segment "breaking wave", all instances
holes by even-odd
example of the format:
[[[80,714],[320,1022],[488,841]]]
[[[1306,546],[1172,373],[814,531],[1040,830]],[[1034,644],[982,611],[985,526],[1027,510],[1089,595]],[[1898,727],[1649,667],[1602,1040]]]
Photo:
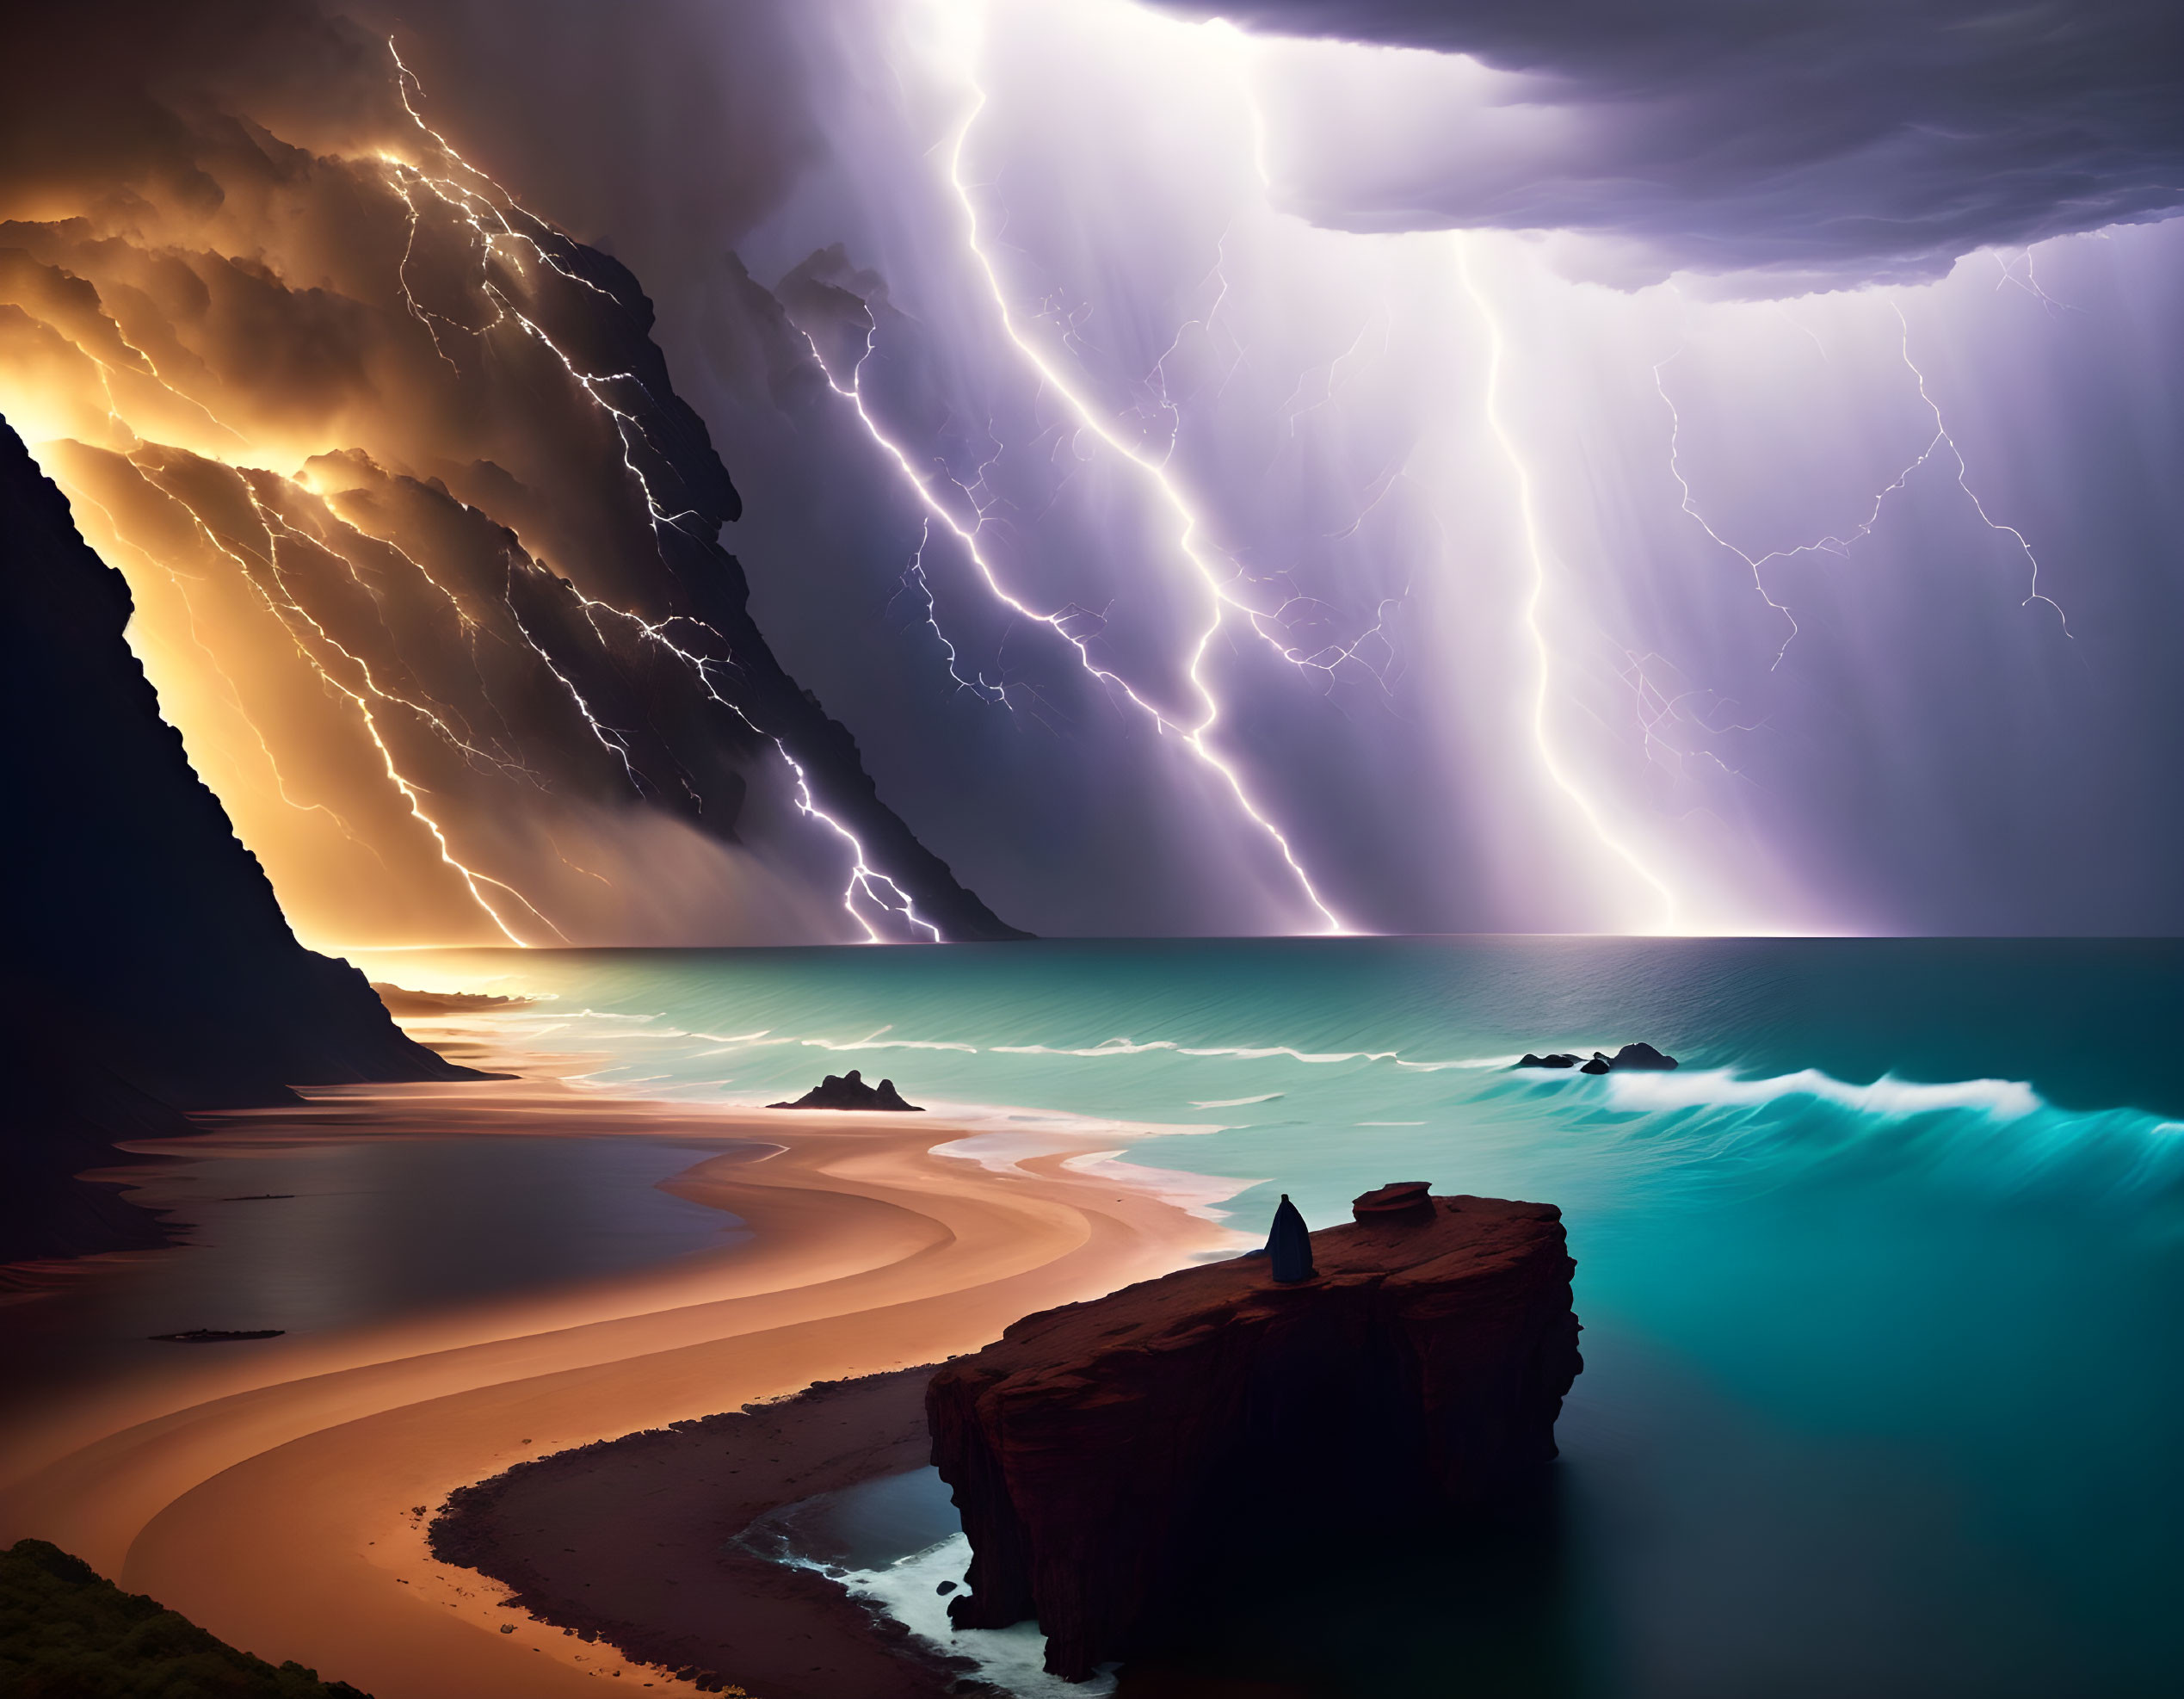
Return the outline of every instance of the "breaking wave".
[[[1990,1078],[1933,1084],[1903,1081],[1886,1075],[1867,1085],[1844,1082],[1813,1068],[1768,1078],[1742,1078],[1727,1070],[1681,1070],[1670,1072],[1615,1072],[1606,1078],[1610,1100],[1619,1109],[1649,1111],[1687,1108],[1733,1108],[1755,1106],[1792,1097],[1811,1097],[1881,1118],[1891,1119],[1949,1110],[1977,1111],[2002,1121],[2021,1119],[2048,1107],[2027,1082]]]

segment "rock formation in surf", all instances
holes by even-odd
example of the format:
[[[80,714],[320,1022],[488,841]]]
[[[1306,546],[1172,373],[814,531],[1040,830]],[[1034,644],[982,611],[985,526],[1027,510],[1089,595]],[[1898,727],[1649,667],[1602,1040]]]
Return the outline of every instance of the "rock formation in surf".
[[[0,1261],[159,1240],[150,1218],[104,1189],[71,1182],[82,1167],[113,1160],[111,1140],[190,1132],[181,1109],[293,1102],[294,1084],[468,1076],[404,1035],[355,967],[299,945],[256,860],[237,839],[221,805],[197,778],[123,633],[133,608],[126,584],[80,540],[64,496],[40,474],[14,431],[0,421],[0,787],[13,815],[0,850]]]
[[[1643,1041],[1622,1046],[1613,1058],[1597,1050],[1579,1067],[1580,1059],[1572,1053],[1535,1054],[1527,1052],[1514,1066],[1520,1068],[1564,1070],[1577,1067],[1580,1072],[1598,1076],[1619,1068],[1629,1071],[1662,1071],[1676,1069],[1680,1065],[1677,1060],[1663,1053],[1650,1044]]]
[[[1676,1069],[1680,1065],[1675,1058],[1665,1054],[1649,1043],[1639,1042],[1624,1045],[1609,1060],[1612,1068],[1641,1071],[1664,1071]]]
[[[1259,1254],[1192,1269],[1018,1321],[995,1346],[942,1366],[927,1395],[935,1462],[953,1488],[973,1552],[966,1593],[950,1605],[958,1627],[998,1627],[1035,1616],[1047,1638],[1047,1669],[1072,1680],[1155,1647],[1202,1577],[1342,1541],[1509,1502],[1541,1479],[1562,1399],[1581,1368],[1564,1227],[1553,1206],[1463,1196],[1434,1197],[1407,1182],[1359,1199],[1355,1222],[1310,1235],[1316,1278],[1281,1284]]]
[[[822,1083],[797,1101],[770,1103],[772,1109],[923,1112],[922,1107],[910,1104],[901,1097],[891,1079],[883,1078],[876,1088],[864,1083],[860,1070],[852,1069],[844,1076],[826,1075]]]

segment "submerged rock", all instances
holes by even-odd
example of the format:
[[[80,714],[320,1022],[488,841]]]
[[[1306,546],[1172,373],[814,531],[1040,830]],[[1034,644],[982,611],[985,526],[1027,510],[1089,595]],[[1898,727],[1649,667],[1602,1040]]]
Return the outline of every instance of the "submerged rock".
[[[949,1604],[958,1628],[1001,1627],[1035,1616],[1046,1636],[1046,1669],[1070,1680],[1156,1647],[1207,1577],[1302,1560],[1304,1554],[1518,1501],[1555,1453],[1553,1430],[1563,1397],[1581,1368],[1564,1226],[1552,1205],[1426,1195],[1422,1183],[1399,1183],[1357,1200],[1355,1222],[1308,1235],[1317,1279],[1271,1284],[1257,1254],[1191,1269],[1016,1322],[993,1347],[942,1366],[927,1393],[934,1461],[951,1487],[973,1552],[965,1592]]]
[[[1515,1066],[1520,1068],[1569,1069],[1576,1066],[1580,1060],[1576,1055],[1564,1053],[1552,1053],[1543,1056],[1527,1052]]]
[[[794,1102],[780,1102],[766,1106],[774,1109],[923,1112],[922,1106],[910,1105],[901,1097],[891,1080],[884,1078],[876,1088],[863,1083],[860,1070],[852,1069],[844,1076],[827,1075],[818,1085]]]

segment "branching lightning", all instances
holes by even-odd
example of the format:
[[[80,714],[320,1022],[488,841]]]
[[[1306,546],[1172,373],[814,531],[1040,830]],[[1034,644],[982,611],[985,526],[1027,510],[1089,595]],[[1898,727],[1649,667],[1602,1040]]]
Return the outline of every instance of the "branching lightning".
[[[288,633],[298,653],[329,689],[347,698],[355,708],[366,734],[380,757],[387,778],[401,796],[411,814],[433,839],[440,860],[460,878],[477,905],[513,945],[529,947],[480,888],[487,884],[512,896],[565,943],[566,938],[548,917],[512,886],[474,870],[455,856],[444,831],[422,804],[423,790],[403,775],[380,731],[367,696],[340,681],[318,659],[290,622],[290,613],[301,617],[323,638],[323,630],[299,607],[275,596],[236,547],[230,547],[184,504],[194,528],[208,547],[232,561],[244,580],[256,589],[269,611]],[[270,560],[265,562],[268,573],[278,573]]]
[[[918,545],[901,578],[898,596],[916,591],[923,599],[924,611],[921,623],[931,630],[945,654],[948,676],[959,691],[970,691],[978,701],[1007,705],[1006,687],[987,682],[982,672],[974,678],[966,678],[959,670],[959,651],[938,622],[936,599],[924,572],[923,554],[930,538],[930,516],[922,519]]]
[[[1916,378],[1920,398],[1933,417],[1936,432],[1934,447],[1946,446],[1957,466],[1956,483],[1971,505],[1979,520],[1991,531],[2009,536],[2024,557],[2030,570],[2028,593],[2020,608],[2039,602],[2055,612],[2065,637],[2072,637],[2064,609],[2039,590],[2040,564],[2027,539],[2017,528],[1990,518],[1979,497],[1968,485],[1968,467],[1962,453],[1947,429],[1940,409],[1928,392],[1925,374],[1913,360],[1909,349],[1908,323],[1898,303],[1891,298],[1890,305],[1897,319],[1901,334],[1900,350],[1904,363]]]
[[[455,367],[440,338],[442,325],[478,338],[510,322],[552,355],[588,399],[610,420],[620,443],[623,465],[644,502],[656,539],[669,528],[689,533],[694,510],[669,512],[660,504],[635,454],[638,440],[659,453],[641,417],[616,405],[605,391],[613,385],[632,384],[649,401],[656,399],[635,372],[588,373],[494,282],[485,269],[499,243],[515,243],[561,277],[613,302],[615,297],[563,263],[540,236],[550,230],[427,124],[411,98],[419,83],[388,40],[404,110],[446,158],[494,192],[490,195],[392,155],[382,155],[392,186],[410,213],[409,237],[398,272],[398,286],[409,312],[426,328],[441,360]],[[845,824],[817,806],[806,770],[793,756],[783,738],[756,726],[739,705],[716,688],[707,669],[735,663],[686,649],[667,635],[667,627],[680,620],[705,631],[725,651],[730,647],[719,632],[684,615],[653,622],[578,593],[594,628],[602,612],[627,622],[688,668],[708,698],[731,711],[750,732],[771,744],[792,775],[795,805],[805,817],[826,828],[848,846],[853,863],[842,906],[873,943],[886,941],[860,906],[860,899],[939,942],[941,929],[916,912],[910,894],[889,876],[871,865],[861,841]],[[494,308],[495,318],[481,326],[464,326],[423,305],[410,285],[410,269],[420,224],[419,193],[429,195],[472,232],[480,254],[478,290]],[[525,631],[523,635],[575,703],[596,738],[620,758],[633,786],[642,789],[623,734],[601,724],[575,684]],[[517,228],[510,212],[536,226],[539,235]],[[919,488],[945,520],[948,516]]]
[[[73,481],[62,484],[73,509],[94,509],[105,522],[105,530],[114,543],[163,572],[175,590],[192,646],[199,652],[235,717],[249,730],[272,779],[275,792],[283,805],[298,812],[324,814],[343,837],[386,867],[385,857],[341,812],[324,802],[303,802],[293,796],[269,741],[244,704],[239,687],[199,630],[195,603],[182,574],[172,565],[128,539],[112,510]]]
[[[793,800],[800,813],[829,830],[848,847],[854,862],[843,899],[845,909],[875,944],[888,942],[856,904],[860,895],[884,913],[894,915],[936,942],[945,941],[940,928],[916,912],[912,895],[888,875],[871,865],[861,839],[842,822],[820,807],[813,798],[807,774],[782,738],[757,726],[738,703],[715,687],[709,668],[736,665],[732,660],[699,654],[676,643],[667,629],[685,615],[652,622],[571,588],[594,624],[602,615],[634,627],[641,639],[660,646],[687,667],[710,700],[733,714],[754,735],[771,744],[793,776]],[[718,637],[710,627],[697,621],[687,621]]]
[[[1996,292],[2012,286],[2033,298],[2051,317],[2058,312],[2080,312],[2080,308],[2051,296],[2039,283],[2035,272],[2034,249],[2028,244],[2013,259],[2006,250],[1996,249],[1988,250],[1997,264],[2001,275],[1996,286]]]
[[[1908,323],[1898,303],[1891,298],[1889,304],[1899,324],[1899,355],[1916,381],[1920,398],[1933,419],[1934,433],[1917,455],[1872,497],[1865,516],[1846,534],[1829,534],[1811,541],[1754,556],[1724,537],[1700,510],[1681,467],[1680,455],[1681,414],[1668,390],[1663,373],[1684,352],[1681,348],[1651,368],[1657,391],[1670,417],[1669,470],[1680,491],[1680,507],[1714,543],[1738,558],[1751,572],[1754,586],[1768,607],[1781,615],[1789,628],[1768,667],[1778,670],[1800,628],[1790,607],[1774,598],[1766,585],[1764,570],[1770,563],[1786,562],[1813,553],[1847,558],[1853,545],[1871,536],[1890,497],[1903,491],[1912,476],[1945,448],[1957,465],[1956,483],[1982,522],[1991,531],[2008,535],[2023,554],[2031,570],[2030,592],[2020,606],[2039,602],[2055,610],[2065,635],[2071,635],[2063,609],[2039,590],[2039,561],[2021,531],[1992,519],[1968,483],[1968,466],[1909,352]]]
[[[1232,580],[1241,574],[1218,570],[1200,540],[1202,522],[1165,464],[1125,438],[1020,329],[994,261],[984,244],[976,200],[964,170],[966,143],[989,100],[977,77],[972,52],[966,51],[962,70],[972,96],[947,151],[947,181],[961,210],[966,247],[986,283],[1001,331],[1048,391],[1058,397],[1083,428],[1142,470],[1178,526],[1177,551],[1201,581],[1208,595],[1211,618],[1192,649],[1186,673],[1200,705],[1195,717],[1187,718],[1162,710],[1089,655],[1088,642],[1067,630],[1062,615],[1038,613],[1007,592],[975,546],[975,539],[941,508],[905,455],[877,429],[859,398],[859,414],[938,516],[956,532],[992,593],[1019,615],[1051,627],[1076,649],[1087,670],[1151,719],[1163,735],[1173,735],[1225,785],[1239,810],[1274,845],[1305,899],[1323,921],[1322,931],[1338,935],[1349,930],[1323,899],[1287,838],[1249,795],[1238,769],[1213,747],[1210,737],[1221,717],[1221,706],[1203,676],[1207,652],[1233,601]]]
[[[1531,578],[1522,619],[1535,658],[1535,687],[1533,707],[1533,733],[1544,769],[1583,819],[1594,837],[1659,899],[1663,914],[1655,931],[1675,930],[1680,907],[1674,891],[1630,847],[1608,829],[1595,806],[1567,773],[1547,729],[1552,681],[1551,656],[1539,616],[1548,579],[1547,553],[1539,527],[1532,473],[1502,417],[1500,398],[1507,350],[1500,323],[1472,275],[1466,238],[1454,237],[1458,276],[1486,332],[1488,355],[1484,401],[1484,417],[1515,482],[1518,513]]]

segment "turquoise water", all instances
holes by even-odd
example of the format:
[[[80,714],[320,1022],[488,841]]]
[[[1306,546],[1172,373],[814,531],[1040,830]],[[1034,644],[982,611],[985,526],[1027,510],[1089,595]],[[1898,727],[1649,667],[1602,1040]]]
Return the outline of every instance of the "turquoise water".
[[[1588,1364],[1563,1418],[1565,1539],[1552,1566],[1552,1655],[1505,1646],[1474,1666],[1519,1669],[1491,1690],[1649,1694],[2107,1695],[2175,1690],[2184,1563],[2184,1469],[2175,1439],[2184,1368],[2184,949],[2169,942],[1359,940],[778,951],[386,953],[365,965],[397,983],[548,995],[521,1022],[539,1044],[598,1053],[602,1082],[661,1096],[766,1103],[854,1066],[932,1106],[998,1105],[1182,1130],[1114,1138],[1124,1161],[1249,1183],[1222,1208],[1255,1232],[1286,1189],[1317,1226],[1346,1218],[1350,1196],[1389,1178],[1558,1202],[1569,1223]],[[1509,1071],[1521,1050],[1607,1048],[1644,1038],[1683,1059],[1675,1074],[1599,1078]],[[1366,1622],[1333,1588],[1322,1616],[1277,1650],[1286,1670],[1354,1660]],[[1373,1677],[1384,1693],[1465,1691],[1414,1646]],[[1484,1643],[1512,1632],[1446,1596],[1449,1632]]]

